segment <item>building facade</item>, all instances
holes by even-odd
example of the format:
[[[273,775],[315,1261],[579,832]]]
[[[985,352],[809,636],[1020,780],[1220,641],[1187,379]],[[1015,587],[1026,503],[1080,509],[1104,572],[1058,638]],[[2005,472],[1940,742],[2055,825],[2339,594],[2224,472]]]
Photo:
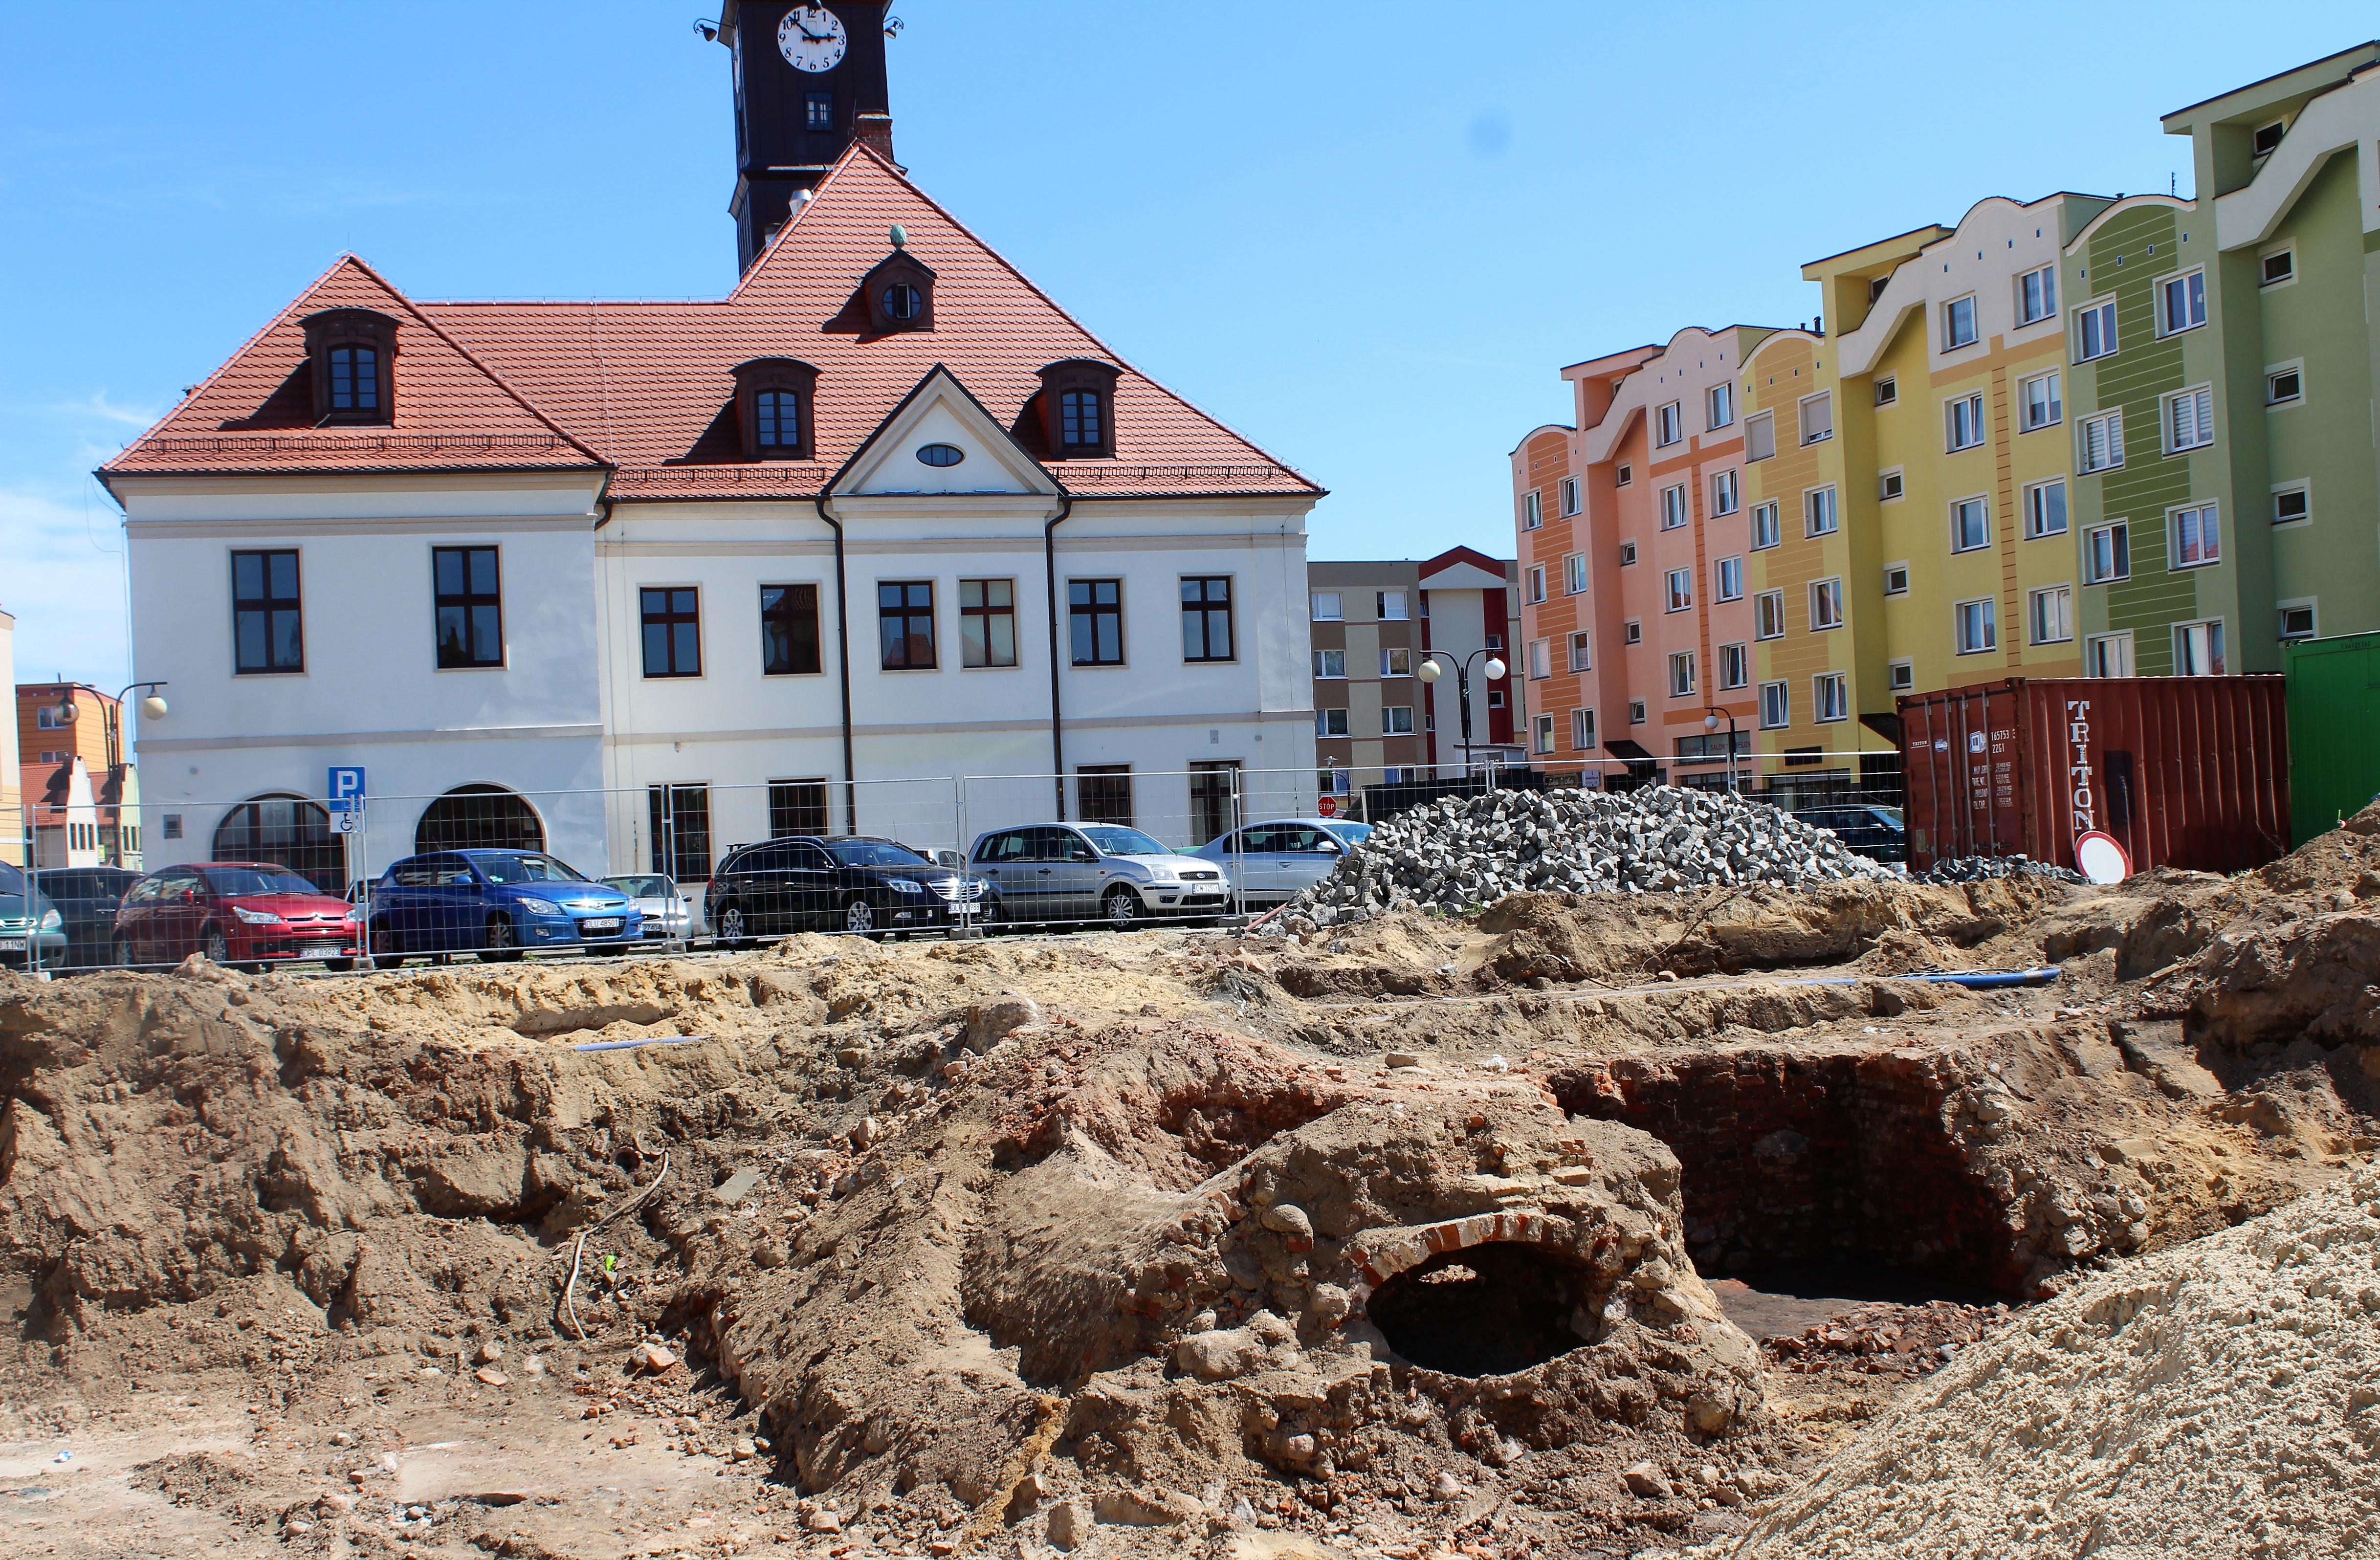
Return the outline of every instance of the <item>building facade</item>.
[[[1344,798],[1368,785],[1409,783],[1524,762],[1515,733],[1525,729],[1525,717],[1515,701],[1516,667],[1492,681],[1484,674],[1488,658],[1511,660],[1516,564],[1459,547],[1427,561],[1308,562],[1316,741],[1321,789]],[[1470,743],[1467,746],[1458,663],[1468,663]],[[1423,661],[1436,658],[1446,671],[1435,683],[1419,675]]]
[[[30,865],[30,829],[23,809],[20,746],[16,720],[0,722],[0,861],[21,867]],[[14,687],[14,616],[0,609],[0,686]]]
[[[18,684],[11,736],[23,765],[18,774],[28,865],[40,868],[112,865],[140,871],[143,863],[137,768],[128,761],[124,708],[118,699],[88,685],[67,683]]]

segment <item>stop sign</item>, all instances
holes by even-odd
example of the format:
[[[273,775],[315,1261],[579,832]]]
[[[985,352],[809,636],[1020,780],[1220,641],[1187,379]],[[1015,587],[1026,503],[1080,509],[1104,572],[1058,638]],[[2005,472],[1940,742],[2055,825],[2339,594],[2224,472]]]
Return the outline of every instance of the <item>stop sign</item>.
[[[1334,797],[1324,795],[1318,802],[1318,811],[1320,816],[1329,817],[1335,816],[1337,804]]]

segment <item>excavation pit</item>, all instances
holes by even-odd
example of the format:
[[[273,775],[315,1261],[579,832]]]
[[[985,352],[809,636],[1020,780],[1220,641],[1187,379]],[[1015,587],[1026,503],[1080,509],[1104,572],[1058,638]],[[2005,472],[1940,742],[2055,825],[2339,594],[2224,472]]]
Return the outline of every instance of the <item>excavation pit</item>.
[[[1370,1319],[1397,1354],[1415,1365],[1445,1374],[1475,1378],[1523,1372],[1595,1341],[1593,1271],[1576,1259],[1532,1243],[1496,1241],[1444,1252],[1414,1268],[1390,1277],[1369,1300]]]

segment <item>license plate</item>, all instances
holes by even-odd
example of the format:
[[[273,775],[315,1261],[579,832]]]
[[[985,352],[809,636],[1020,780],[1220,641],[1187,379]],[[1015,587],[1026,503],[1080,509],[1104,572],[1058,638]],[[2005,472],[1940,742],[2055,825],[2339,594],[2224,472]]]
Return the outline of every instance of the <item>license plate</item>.
[[[28,939],[24,937],[0,937],[0,952],[25,952],[28,948]]]
[[[604,919],[589,919],[580,923],[582,931],[589,934],[615,934],[623,929],[625,920],[617,918]]]

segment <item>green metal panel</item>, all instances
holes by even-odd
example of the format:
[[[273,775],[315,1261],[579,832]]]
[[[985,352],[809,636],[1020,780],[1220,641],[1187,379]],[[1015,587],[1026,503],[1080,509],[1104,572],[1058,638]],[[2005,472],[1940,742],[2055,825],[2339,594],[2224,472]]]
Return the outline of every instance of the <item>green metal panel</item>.
[[[2287,654],[2288,711],[2293,844],[2300,845],[2328,830],[2380,796],[2380,633],[2292,643]]]

